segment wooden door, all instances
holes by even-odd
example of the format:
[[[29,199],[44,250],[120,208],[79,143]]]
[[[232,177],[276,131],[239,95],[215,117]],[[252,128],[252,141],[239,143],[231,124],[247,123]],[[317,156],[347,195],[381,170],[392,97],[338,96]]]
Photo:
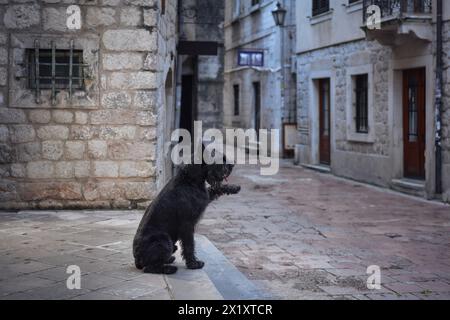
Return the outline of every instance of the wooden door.
[[[330,101],[330,79],[319,79],[319,123],[320,121],[319,130],[319,156],[321,164],[330,165],[331,163],[331,140]]]
[[[404,71],[403,84],[403,124],[404,146],[404,176],[410,178],[421,179],[425,179],[425,154],[426,130],[425,93],[425,68]]]

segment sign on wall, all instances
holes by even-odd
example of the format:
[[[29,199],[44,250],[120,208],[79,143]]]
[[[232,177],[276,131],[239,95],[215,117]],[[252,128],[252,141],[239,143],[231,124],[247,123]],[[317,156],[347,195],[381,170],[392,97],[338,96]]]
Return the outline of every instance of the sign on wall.
[[[263,67],[264,65],[264,52],[261,50],[244,50],[240,49],[242,50],[238,50],[238,66],[250,66]]]

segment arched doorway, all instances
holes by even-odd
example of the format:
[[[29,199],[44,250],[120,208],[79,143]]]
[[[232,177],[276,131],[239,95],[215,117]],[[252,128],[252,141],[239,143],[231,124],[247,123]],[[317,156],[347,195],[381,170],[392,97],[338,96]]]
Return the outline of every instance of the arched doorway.
[[[175,127],[175,114],[174,91],[174,84],[173,73],[171,69],[167,73],[165,84],[164,99],[164,111],[165,117],[164,128],[165,146],[164,163],[163,170],[164,184],[169,181],[173,174],[173,164],[171,158],[172,147],[171,140],[171,135]]]

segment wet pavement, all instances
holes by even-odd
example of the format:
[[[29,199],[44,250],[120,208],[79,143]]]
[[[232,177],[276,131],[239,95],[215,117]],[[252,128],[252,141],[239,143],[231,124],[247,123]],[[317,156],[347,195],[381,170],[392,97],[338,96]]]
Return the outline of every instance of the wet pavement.
[[[206,235],[246,276],[265,288],[275,296],[282,299],[450,299],[450,206],[414,198],[386,190],[357,183],[332,176],[285,164],[277,176],[262,177],[256,168],[240,168],[235,170],[229,182],[243,185],[239,195],[222,199],[208,209],[199,229],[199,233]],[[381,290],[371,290],[367,288],[368,266],[379,266],[381,270]]]
[[[198,234],[205,235],[197,237],[199,256],[208,264],[204,270],[194,271],[186,270],[178,257],[179,272],[174,276],[145,275],[134,268],[131,250],[131,242],[143,211],[40,211],[0,212],[0,299],[263,299],[267,298],[290,299],[450,299],[450,207],[439,203],[429,202],[285,164],[277,176],[262,177],[258,168],[237,168],[229,181],[243,186],[239,195],[222,198],[209,207],[198,229]],[[81,290],[67,289],[67,268],[71,265],[78,265],[81,271]],[[369,266],[379,266],[381,270],[381,289],[369,291],[367,283]]]

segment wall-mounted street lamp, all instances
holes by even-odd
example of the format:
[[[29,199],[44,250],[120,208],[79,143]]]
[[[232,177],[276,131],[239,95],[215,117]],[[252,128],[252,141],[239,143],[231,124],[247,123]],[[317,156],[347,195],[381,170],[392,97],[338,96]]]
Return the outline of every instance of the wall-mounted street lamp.
[[[290,137],[296,134],[296,130],[297,126],[295,122],[291,118],[291,113],[289,109],[289,116],[287,119],[285,118],[286,106],[285,98],[286,94],[286,72],[285,57],[284,28],[287,11],[280,2],[277,2],[276,9],[272,11],[272,13],[276,26],[280,28],[280,37],[281,46],[280,55],[281,71],[282,75],[281,94],[281,104],[283,116],[282,119],[282,124],[283,128],[282,133],[283,156],[288,158],[293,157],[294,149],[293,151],[292,146],[289,145]]]
[[[278,2],[277,5],[277,9],[273,11],[272,12],[275,22],[276,26],[284,26],[287,10],[283,8],[280,2]]]

